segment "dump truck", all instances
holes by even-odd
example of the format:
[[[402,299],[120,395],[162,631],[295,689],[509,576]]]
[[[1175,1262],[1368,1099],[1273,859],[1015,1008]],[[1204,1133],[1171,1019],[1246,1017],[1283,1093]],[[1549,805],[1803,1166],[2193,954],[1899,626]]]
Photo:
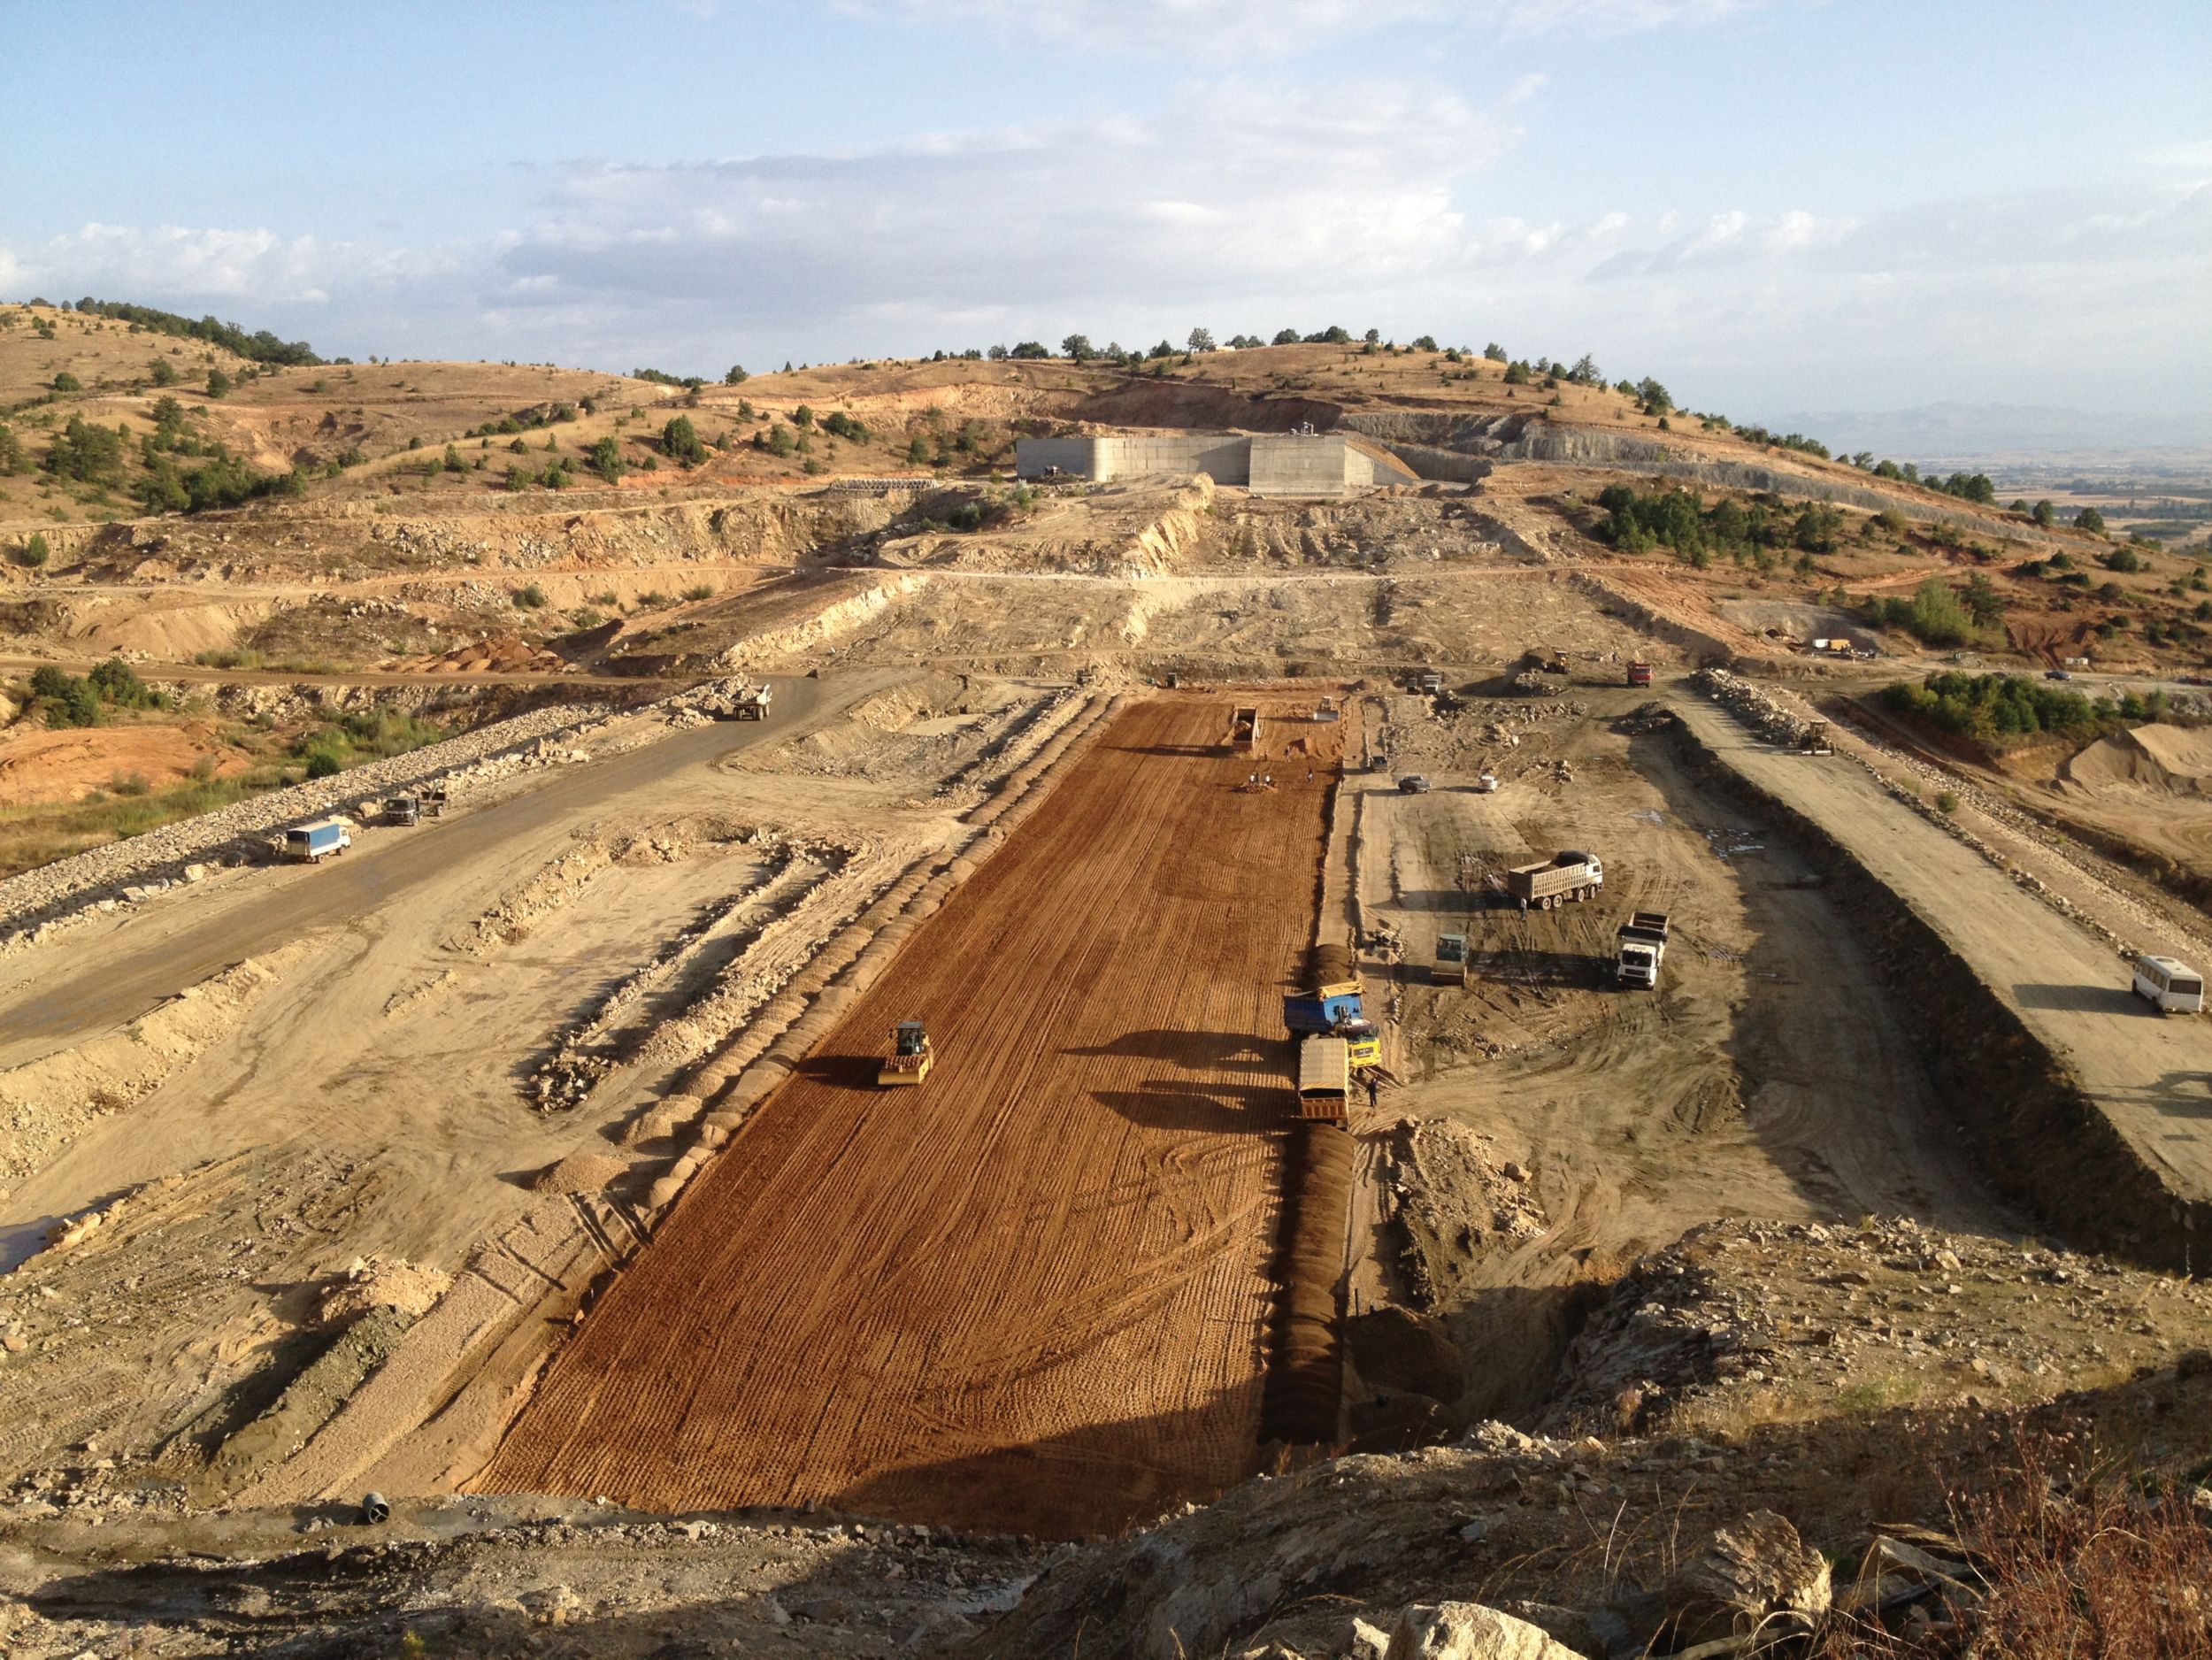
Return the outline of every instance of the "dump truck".
[[[892,1051],[883,1058],[878,1074],[878,1085],[887,1087],[919,1085],[928,1074],[934,1057],[924,1021],[913,1019],[898,1022],[892,1033]]]
[[[1347,1118],[1351,1078],[1350,1044],[1335,1035],[1309,1034],[1298,1043],[1296,1091],[1300,1118],[1342,1123]]]
[[[1627,665],[1626,684],[1631,687],[1649,687],[1653,682],[1653,666],[1648,661],[1632,660]]]
[[[1379,1064],[1380,1057],[1379,1031],[1363,1014],[1363,990],[1350,948],[1333,943],[1315,947],[1309,954],[1298,987],[1283,996],[1283,1015],[1286,1029],[1294,1039],[1310,1035],[1335,1036],[1346,1041],[1350,1065],[1355,1068]]]
[[[1417,694],[1432,695],[1443,692],[1445,684],[1444,677],[1440,672],[1422,671],[1411,676],[1411,688]]]
[[[756,687],[742,688],[733,696],[733,718],[737,720],[765,721],[768,718],[773,694],[772,686],[764,682]]]
[[[1255,753],[1259,749],[1261,736],[1261,719],[1257,706],[1238,706],[1233,712],[1231,733],[1231,746],[1233,752],[1248,754]]]
[[[1594,856],[1580,851],[1563,850],[1548,862],[1514,867],[1506,872],[1507,892],[1525,909],[1548,910],[1593,897],[1602,888],[1603,876],[1601,862]]]
[[[1822,719],[1808,722],[1799,737],[1798,749],[1802,753],[1818,756],[1833,754],[1829,724]]]
[[[1670,922],[1669,914],[1653,911],[1633,911],[1617,931],[1617,954],[1615,968],[1616,980],[1624,988],[1655,988],[1669,938]]]
[[[339,854],[350,846],[350,835],[345,820],[332,817],[288,828],[285,833],[285,857],[289,860],[319,864],[326,857]]]
[[[388,799],[385,804],[384,819],[387,824],[401,826],[413,826],[419,823],[422,808],[420,797],[411,795],[402,795]]]

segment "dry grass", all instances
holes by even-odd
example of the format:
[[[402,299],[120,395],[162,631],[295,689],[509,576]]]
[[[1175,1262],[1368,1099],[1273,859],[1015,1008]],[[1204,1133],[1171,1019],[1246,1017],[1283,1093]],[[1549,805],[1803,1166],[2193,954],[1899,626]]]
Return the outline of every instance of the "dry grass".
[[[1954,1526],[1974,1560],[1976,1585],[1952,1607],[1932,1597],[1893,1612],[1886,1625],[1864,1618],[1839,1618],[1816,1651],[1820,1660],[1878,1656],[1919,1660],[2201,1660],[2212,1652],[2212,1519],[2192,1507],[2189,1495],[2206,1471],[2200,1466],[2172,1480],[2102,1464],[2070,1436],[2056,1435],[2016,1442],[2009,1465],[1953,1495]]]

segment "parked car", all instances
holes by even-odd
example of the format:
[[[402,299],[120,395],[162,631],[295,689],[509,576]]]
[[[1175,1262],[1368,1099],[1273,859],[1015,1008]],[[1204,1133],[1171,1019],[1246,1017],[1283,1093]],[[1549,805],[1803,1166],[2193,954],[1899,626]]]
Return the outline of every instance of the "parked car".
[[[2055,681],[2070,681],[2073,677],[2070,672],[2062,669],[2053,669],[2046,672],[2045,679]]]

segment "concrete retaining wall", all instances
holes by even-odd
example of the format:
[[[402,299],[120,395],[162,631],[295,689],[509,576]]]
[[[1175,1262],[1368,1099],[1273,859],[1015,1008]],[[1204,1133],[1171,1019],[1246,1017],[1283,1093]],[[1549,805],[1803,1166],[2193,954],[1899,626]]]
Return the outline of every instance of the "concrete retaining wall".
[[[1249,487],[1256,495],[1331,498],[1377,485],[1377,464],[1339,434],[1162,434],[1018,440],[1016,469],[1022,479],[1045,477],[1049,470],[1104,481],[1126,479],[1210,476],[1217,484]]]

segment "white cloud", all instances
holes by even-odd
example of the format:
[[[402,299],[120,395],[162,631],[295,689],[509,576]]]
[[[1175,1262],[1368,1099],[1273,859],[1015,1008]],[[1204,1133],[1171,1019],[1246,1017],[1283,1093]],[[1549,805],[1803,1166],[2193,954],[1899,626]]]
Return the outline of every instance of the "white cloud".
[[[553,174],[538,219],[455,246],[413,250],[251,229],[87,227],[34,246],[0,246],[0,293],[95,294],[234,315],[338,351],[460,355],[703,370],[728,363],[877,355],[1085,333],[1138,343],[1205,323],[1218,334],[1340,323],[1570,357],[1590,349],[1612,373],[1655,373],[1694,403],[1755,419],[1804,407],[1890,406],[1936,398],[2201,408],[2212,366],[2200,298],[2212,257],[2212,185],[2125,183],[2031,196],[1953,199],[1846,218],[1811,200],[1778,212],[1713,201],[1680,212],[1613,209],[1582,219],[1497,212],[1491,174],[1513,154],[1521,111],[1402,82],[1287,90],[1258,81],[1194,84],[1154,114],[933,134],[864,151],[781,153],[683,165],[594,165]]]
[[[1765,0],[837,0],[837,9],[850,15],[920,27],[977,25],[1002,36],[1079,51],[1213,59],[1288,56],[1348,37],[1412,23],[1515,40],[1548,34],[1620,35],[1677,25],[1702,25],[1762,6]]]
[[[326,304],[334,289],[355,293],[451,273],[466,257],[456,252],[426,253],[302,234],[285,238],[267,229],[191,228],[172,226],[145,228],[92,223],[26,250],[0,249],[0,273],[14,287],[65,289],[52,297],[142,297],[186,294],[215,301],[250,302],[277,306]]]
[[[896,303],[910,314],[995,312],[1071,319],[1157,304],[1192,304],[1240,294],[1337,292],[1450,269],[1467,257],[1469,238],[1454,192],[1514,144],[1518,132],[1507,119],[1449,94],[1395,84],[1364,84],[1302,92],[1235,81],[1189,88],[1157,115],[950,135],[856,154],[783,154],[673,166],[607,165],[575,170],[561,181],[551,213],[500,258],[510,277],[557,276],[564,296],[596,295],[610,303],[714,307],[763,321],[795,326]]]

